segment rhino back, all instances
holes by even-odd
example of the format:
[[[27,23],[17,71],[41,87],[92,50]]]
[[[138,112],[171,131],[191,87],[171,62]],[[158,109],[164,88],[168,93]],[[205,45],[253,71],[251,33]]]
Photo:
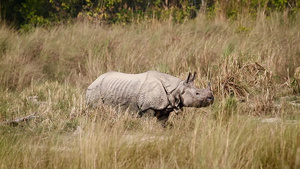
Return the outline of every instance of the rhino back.
[[[146,75],[140,74],[128,74],[117,72],[109,72],[102,75],[92,83],[88,89],[88,90],[92,91],[89,93],[94,93],[92,98],[98,102],[102,101],[102,102],[106,104],[121,105],[130,106],[128,105],[136,104],[136,99],[139,92],[139,90],[144,80]]]
[[[136,103],[136,99],[139,92],[139,90],[145,78],[146,77],[140,74],[128,74],[116,72],[112,74],[111,74],[103,79],[103,82],[100,89],[104,102],[111,103],[109,104],[114,104],[127,105]]]
[[[155,71],[148,71],[149,75],[149,77],[152,77],[159,80],[163,85],[167,91],[168,93],[172,93],[172,91],[173,91],[177,88],[179,84],[182,80],[176,77],[163,73]]]

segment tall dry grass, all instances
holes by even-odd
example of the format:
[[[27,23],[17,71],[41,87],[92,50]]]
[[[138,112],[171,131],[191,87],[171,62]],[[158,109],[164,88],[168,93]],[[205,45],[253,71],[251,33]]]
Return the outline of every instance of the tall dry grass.
[[[259,14],[256,19],[245,17],[239,18],[235,21],[212,20],[200,15],[197,19],[180,24],[164,21],[148,20],[138,24],[123,26],[118,25],[108,26],[79,22],[73,25],[61,25],[50,29],[38,28],[24,35],[2,24],[0,31],[0,83],[1,87],[0,102],[0,121],[11,120],[34,113],[39,117],[27,122],[21,123],[17,126],[0,125],[0,168],[294,168],[300,166],[299,141],[299,105],[290,103],[300,98],[296,95],[291,97],[293,91],[292,78],[295,68],[300,65],[300,17],[288,18],[279,13],[273,13],[268,17]],[[187,108],[180,115],[171,115],[167,128],[163,128],[151,117],[138,118],[132,113],[105,107],[93,110],[86,109],[84,97],[86,87],[101,74],[110,70],[134,73],[155,70],[171,74],[184,79],[188,71],[198,71],[196,84],[201,87],[211,80],[216,100],[211,107],[200,109]],[[276,117],[274,122],[264,122],[267,117]]]

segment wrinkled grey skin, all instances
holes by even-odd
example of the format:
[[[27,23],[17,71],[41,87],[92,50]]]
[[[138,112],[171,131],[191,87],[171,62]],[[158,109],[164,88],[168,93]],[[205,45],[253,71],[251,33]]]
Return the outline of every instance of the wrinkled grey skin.
[[[195,107],[199,108],[208,106],[212,104],[214,100],[210,85],[209,83],[207,89],[200,89],[196,88],[193,82],[195,78],[196,73],[192,76],[190,72],[186,80],[182,80],[176,77],[167,74],[154,71],[150,71],[140,74],[128,74],[117,72],[108,72],[98,77],[88,88],[86,94],[86,104],[94,107],[102,104],[113,105],[118,105],[128,107],[133,111],[138,111],[141,115],[152,112],[156,116],[158,120],[162,120],[166,121],[172,111],[182,110],[183,107]]]

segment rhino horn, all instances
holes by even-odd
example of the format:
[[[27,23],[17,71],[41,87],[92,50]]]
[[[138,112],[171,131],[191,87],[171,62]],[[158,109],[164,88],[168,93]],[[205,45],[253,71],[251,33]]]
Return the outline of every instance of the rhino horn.
[[[208,82],[207,86],[207,90],[208,88],[211,92],[211,84],[212,83]]]

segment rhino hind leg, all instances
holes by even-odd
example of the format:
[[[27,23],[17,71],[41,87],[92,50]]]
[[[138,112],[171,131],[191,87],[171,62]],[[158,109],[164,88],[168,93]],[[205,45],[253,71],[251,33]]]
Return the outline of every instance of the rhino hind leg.
[[[139,111],[139,117],[154,117],[155,115],[155,111],[151,109],[148,109],[144,111]]]

